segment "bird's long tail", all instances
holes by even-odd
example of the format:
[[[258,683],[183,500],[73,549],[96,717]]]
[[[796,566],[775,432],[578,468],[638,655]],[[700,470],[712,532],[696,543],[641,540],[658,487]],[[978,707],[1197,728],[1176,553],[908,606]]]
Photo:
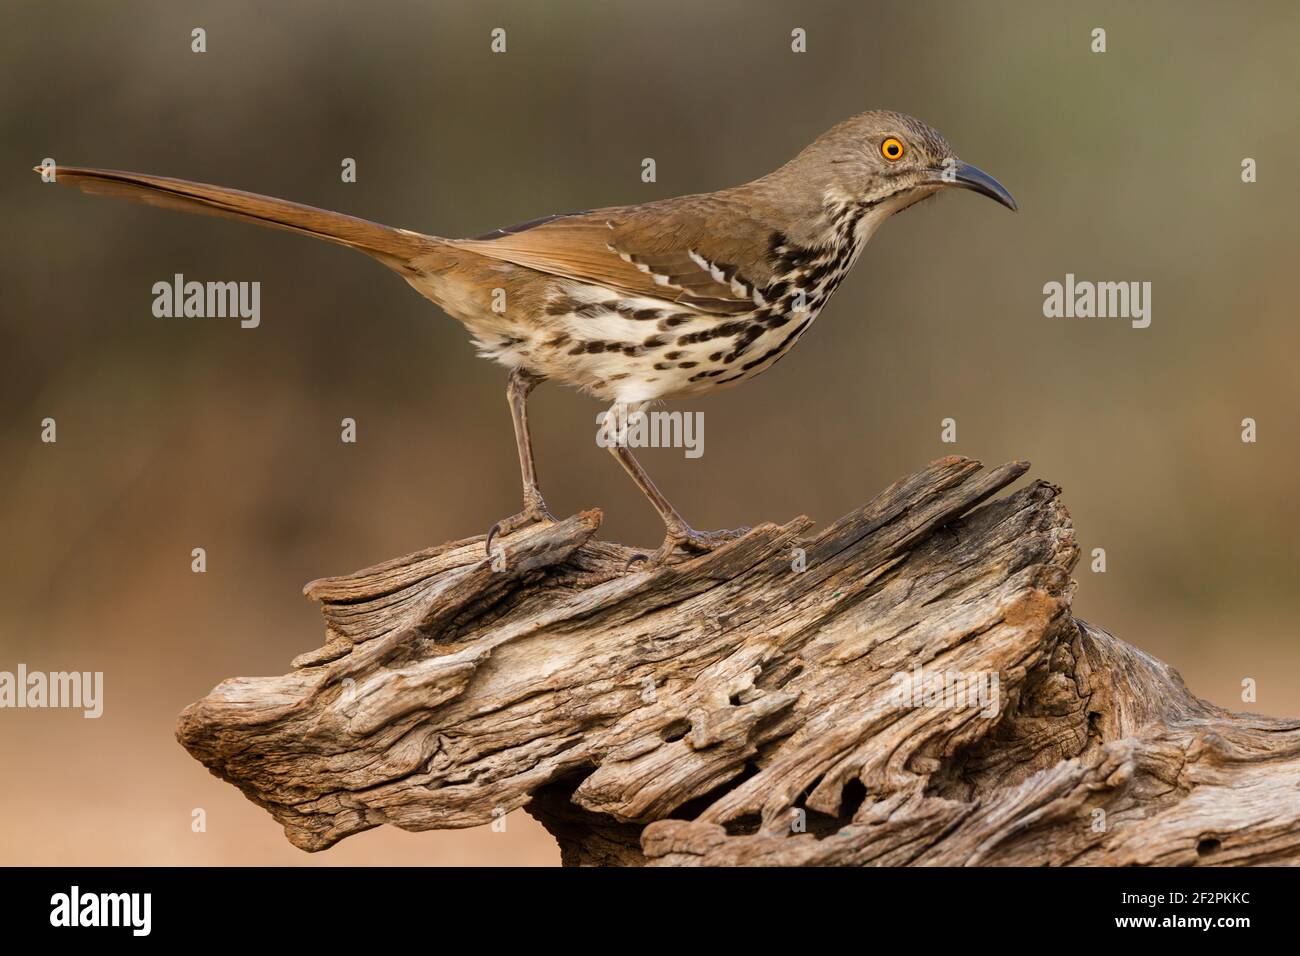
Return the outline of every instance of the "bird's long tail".
[[[238,190],[177,179],[111,170],[59,166],[55,168],[55,182],[76,186],[88,194],[119,196],[165,208],[238,220],[304,234],[345,245],[366,253],[394,268],[399,268],[440,244],[437,238],[387,226],[363,219],[302,204]],[[46,172],[44,167],[36,167],[36,172]]]

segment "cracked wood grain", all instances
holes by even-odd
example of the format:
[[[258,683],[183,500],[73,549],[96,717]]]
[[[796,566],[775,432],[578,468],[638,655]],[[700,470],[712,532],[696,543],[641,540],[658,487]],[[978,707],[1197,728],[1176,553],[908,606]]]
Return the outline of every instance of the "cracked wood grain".
[[[351,574],[309,583],[305,593],[323,605],[327,639],[284,676],[229,679],[181,713],[176,734],[189,753],[273,815],[295,846],[314,851],[384,823],[410,830],[476,826],[524,806],[554,834],[569,865],[1157,865],[1300,862],[1300,722],[1226,712],[1193,697],[1173,670],[1071,614],[1076,539],[1058,488],[1038,480],[996,498],[1029,468],[1021,461],[985,471],[976,461],[952,456],[909,476],[818,533],[807,518],[760,526],[716,552],[648,573],[617,574],[632,550],[596,539],[599,511],[516,532],[488,559],[481,537],[446,544]],[[980,679],[993,695],[947,707],[897,690],[925,675]]]

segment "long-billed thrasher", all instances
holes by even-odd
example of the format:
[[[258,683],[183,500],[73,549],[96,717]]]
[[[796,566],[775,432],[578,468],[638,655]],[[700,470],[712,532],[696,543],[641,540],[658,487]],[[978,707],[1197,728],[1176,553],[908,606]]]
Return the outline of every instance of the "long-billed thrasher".
[[[445,239],[287,201],[221,187],[127,172],[58,166],[54,179],[91,193],[118,195],[152,204],[286,229],[351,246],[382,262],[468,329],[481,355],[509,368],[508,393],[523,480],[523,511],[496,524],[486,541],[534,522],[553,522],[538,487],[525,408],[530,390],[547,378],[566,382],[612,404],[614,422],[654,400],[704,394],[741,383],[773,366],[805,333],[883,220],[949,185],[971,189],[1016,210],[1011,194],[990,175],[957,159],[946,140],[928,125],[898,112],[868,110],[833,127],[778,170],[739,187],[639,204],[544,217],[470,239]],[[608,447],[666,522],[666,539],[647,564],[661,564],[678,548],[707,552],[738,532],[695,532],[662,494],[622,441],[611,441]]]

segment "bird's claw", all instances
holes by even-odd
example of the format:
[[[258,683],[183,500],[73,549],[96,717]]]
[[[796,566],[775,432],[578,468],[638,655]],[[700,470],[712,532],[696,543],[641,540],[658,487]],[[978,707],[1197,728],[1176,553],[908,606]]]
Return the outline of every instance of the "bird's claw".
[[[544,504],[539,505],[526,505],[524,510],[514,515],[496,522],[488,532],[485,543],[485,553],[491,558],[493,541],[499,535],[507,535],[515,531],[533,524],[553,524],[559,520],[546,509]]]
[[[643,571],[652,571],[666,564],[673,553],[678,547],[701,554],[710,552],[749,533],[749,528],[703,532],[688,528],[669,531],[662,545],[651,555],[639,553],[631,556],[625,565],[624,574],[630,572],[634,564],[644,563]]]

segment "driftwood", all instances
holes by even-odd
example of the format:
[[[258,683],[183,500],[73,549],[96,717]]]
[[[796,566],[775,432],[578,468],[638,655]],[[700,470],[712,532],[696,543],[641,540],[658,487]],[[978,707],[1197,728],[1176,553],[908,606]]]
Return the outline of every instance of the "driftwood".
[[[1232,864],[1300,862],[1300,722],[1227,712],[1193,697],[1173,669],[1070,614],[1076,539],[1057,487],[1038,481],[984,504],[1028,468],[1019,462],[984,472],[976,461],[948,457],[890,487],[867,505],[816,534],[807,519],[759,527],[717,552],[652,572],[634,570],[593,587],[592,576],[623,567],[632,550],[596,540],[597,511],[514,533],[489,560],[481,537],[448,544],[305,588],[324,607],[327,641],[281,677],[228,679],[180,715],[177,736],[190,753],[273,815],[294,845],[312,851],[385,822],[409,830],[477,826],[524,806],[558,838],[565,864],[752,865]]]

